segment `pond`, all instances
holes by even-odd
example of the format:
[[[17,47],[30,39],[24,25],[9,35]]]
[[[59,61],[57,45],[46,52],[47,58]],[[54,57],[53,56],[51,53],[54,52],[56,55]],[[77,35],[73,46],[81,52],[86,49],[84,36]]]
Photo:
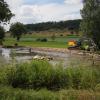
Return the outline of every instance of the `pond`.
[[[31,61],[35,59],[40,59],[45,60],[45,59],[49,61],[51,64],[56,65],[54,64],[59,64],[59,63],[64,65],[65,66],[70,66],[68,65],[74,66],[88,64],[86,65],[90,65],[94,62],[91,60],[93,60],[91,56],[87,55],[83,55],[82,52],[76,53],[76,51],[67,52],[63,52],[51,51],[53,52],[49,51],[46,51],[37,49],[35,50],[36,49],[31,50],[31,51],[30,53],[30,48],[18,48],[14,49],[4,48],[0,48],[0,64],[1,66],[5,64],[9,64],[13,62],[13,61],[17,63],[23,63],[21,62]],[[98,59],[100,59],[99,57]]]
[[[40,57],[46,59],[52,59],[48,61],[51,63],[54,64],[62,63],[64,60],[64,62],[68,61],[66,60],[68,57],[68,55],[63,53],[55,52],[47,52],[39,50],[35,50],[30,53],[29,49],[25,48],[18,48],[14,49],[4,48],[0,48],[0,65],[4,64],[8,64],[14,62],[12,61],[19,63],[20,63],[33,60],[36,59],[36,58],[36,57]],[[41,58],[37,58],[38,59],[39,59]]]

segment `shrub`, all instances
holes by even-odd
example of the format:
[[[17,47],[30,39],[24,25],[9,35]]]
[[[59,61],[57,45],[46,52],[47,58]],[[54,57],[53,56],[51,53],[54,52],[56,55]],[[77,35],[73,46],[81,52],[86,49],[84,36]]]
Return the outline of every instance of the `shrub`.
[[[63,37],[63,34],[60,34],[61,37]]]
[[[41,39],[41,42],[45,42],[49,41],[45,38]]]
[[[54,68],[51,64],[46,61],[44,61],[40,60],[40,61],[35,60],[29,63],[17,64],[16,66],[15,63],[13,67],[11,67],[1,68],[0,73],[0,84],[4,84],[9,85],[15,88],[30,88],[38,90],[44,88],[46,88],[50,90],[57,90],[66,88],[83,89],[95,89],[95,86],[100,83],[100,69],[95,67],[95,68],[90,67],[86,66],[76,67],[71,67],[63,68],[63,66],[57,66]]]
[[[47,38],[43,38],[43,39],[38,38],[37,40],[36,38],[36,41],[41,42],[47,42],[48,41]]]
[[[31,88],[38,89],[42,88],[55,89],[53,90],[57,89],[62,88],[66,85],[65,77],[66,77],[64,72],[63,69],[64,68],[60,68],[54,69],[53,66],[51,66],[48,62],[44,61],[34,61],[30,63],[31,64],[26,63],[19,65],[17,65],[15,70],[14,70],[12,74],[11,69],[8,73],[8,80],[9,84],[13,86],[14,87],[27,88]]]
[[[18,45],[18,43],[15,43],[14,46],[17,47]]]

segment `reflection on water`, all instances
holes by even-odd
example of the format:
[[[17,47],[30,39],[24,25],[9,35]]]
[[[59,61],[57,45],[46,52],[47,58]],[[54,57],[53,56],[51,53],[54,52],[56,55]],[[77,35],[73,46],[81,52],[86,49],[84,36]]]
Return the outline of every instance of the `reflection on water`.
[[[9,59],[10,57],[11,50],[10,49],[6,49],[2,48],[2,53],[1,54],[5,59]]]
[[[21,56],[16,56],[18,55],[15,56],[12,51],[14,50],[10,49],[7,48],[8,49],[4,48],[0,48],[0,64],[4,63],[2,64],[6,63],[4,64],[11,63],[12,60],[16,60],[14,61],[19,62],[25,61],[33,58],[31,57],[33,56],[28,55],[30,56],[23,56],[25,55]]]
[[[9,63],[9,59],[10,61],[11,59],[10,55],[11,51],[12,50],[8,49],[0,48],[0,65],[3,64]]]

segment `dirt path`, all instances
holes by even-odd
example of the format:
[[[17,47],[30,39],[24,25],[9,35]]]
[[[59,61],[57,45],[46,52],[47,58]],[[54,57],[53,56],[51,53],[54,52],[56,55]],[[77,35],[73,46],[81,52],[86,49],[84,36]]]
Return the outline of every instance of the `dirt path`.
[[[63,53],[67,52],[68,54],[69,50],[68,49],[62,48],[52,48],[40,47],[35,47],[37,48],[32,48],[32,50],[35,50],[48,52],[59,52]]]

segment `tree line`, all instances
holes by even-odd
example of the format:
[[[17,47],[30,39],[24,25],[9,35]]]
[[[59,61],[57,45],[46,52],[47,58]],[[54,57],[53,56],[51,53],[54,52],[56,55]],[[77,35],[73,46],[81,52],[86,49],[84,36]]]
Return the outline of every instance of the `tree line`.
[[[66,21],[54,22],[45,22],[33,24],[29,24],[25,25],[26,28],[28,32],[33,31],[43,31],[53,29],[60,29],[61,30],[65,29],[72,30],[70,29],[75,30],[79,30],[80,25],[81,21],[81,19],[76,19],[78,20],[70,20]]]

